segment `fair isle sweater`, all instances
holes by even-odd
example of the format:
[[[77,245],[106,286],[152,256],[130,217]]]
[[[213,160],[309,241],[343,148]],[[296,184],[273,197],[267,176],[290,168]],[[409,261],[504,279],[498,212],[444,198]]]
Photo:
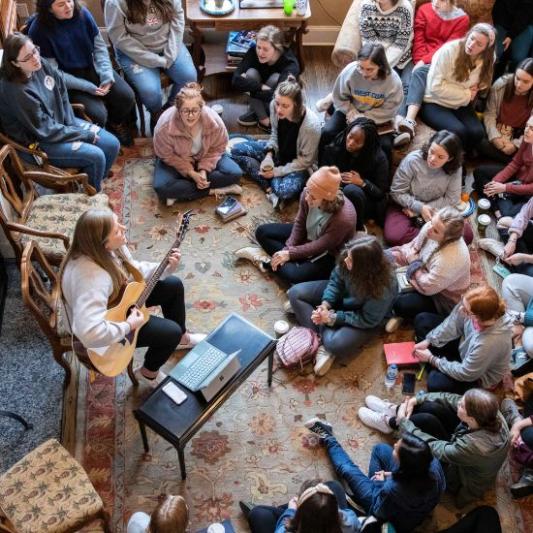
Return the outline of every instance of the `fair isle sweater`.
[[[406,266],[418,259],[424,261],[424,266],[416,271],[411,280],[413,287],[421,294],[431,296],[439,314],[449,313],[456,303],[457,304],[470,285],[470,256],[468,248],[463,238],[457,240],[441,246],[435,241],[427,237],[427,233],[432,223],[428,222],[422,228],[419,234],[410,242],[390,249],[397,266]]]
[[[381,43],[385,48],[387,59],[391,67],[402,69],[411,61],[411,49],[413,34],[413,8],[410,0],[399,0],[396,5],[387,10],[382,10],[377,0],[362,0],[359,15],[359,28],[362,44],[371,43]]]
[[[456,170],[454,174],[448,174],[441,168],[430,168],[420,149],[408,154],[401,162],[393,178],[390,191],[391,197],[401,208],[407,208],[420,215],[423,205],[439,209],[446,206],[455,206],[459,204],[461,191],[461,169]]]

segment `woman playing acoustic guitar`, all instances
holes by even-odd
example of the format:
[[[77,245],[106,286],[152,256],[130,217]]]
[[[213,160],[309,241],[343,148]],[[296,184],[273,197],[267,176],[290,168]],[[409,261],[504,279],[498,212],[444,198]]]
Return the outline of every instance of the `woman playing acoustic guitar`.
[[[125,227],[119,223],[116,215],[109,210],[90,209],[82,214],[77,222],[71,246],[65,258],[62,269],[62,290],[69,320],[73,333],[87,349],[97,349],[119,342],[132,331],[140,328],[137,341],[137,347],[147,347],[143,366],[136,370],[136,375],[154,387],[166,377],[159,369],[175,350],[190,348],[205,338],[204,334],[193,334],[186,331],[185,320],[184,288],[181,280],[172,274],[178,266],[181,255],[179,249],[175,248],[171,251],[166,269],[146,301],[146,307],[161,305],[164,318],[151,315],[144,326],[145,318],[139,309],[134,308],[125,321],[117,322],[106,319],[107,310],[120,301],[122,290],[131,278],[131,265],[147,280],[158,267],[157,263],[134,260],[126,246]]]

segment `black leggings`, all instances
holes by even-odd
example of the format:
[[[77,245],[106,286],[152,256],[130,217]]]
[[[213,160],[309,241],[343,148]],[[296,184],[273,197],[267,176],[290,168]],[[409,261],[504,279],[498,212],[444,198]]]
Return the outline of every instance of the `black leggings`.
[[[501,533],[502,531],[499,516],[497,512],[493,507],[487,506],[481,506],[474,509],[468,513],[452,526],[444,530],[442,530],[438,533]]]
[[[182,336],[186,331],[185,321],[184,288],[180,279],[174,276],[169,276],[168,278],[158,281],[146,303],[147,307],[160,305],[163,312],[164,318],[151,315],[149,320],[139,331],[137,347],[149,347],[145,355],[144,368],[155,372],[165,363],[175,350]]]
[[[293,261],[289,261],[276,270],[276,274],[287,281],[292,285],[306,281],[312,281],[328,279],[335,265],[335,258],[328,253],[324,256],[314,261],[310,260]],[[262,248],[270,255],[284,249],[285,244],[291,233],[294,224],[269,223],[261,225],[256,229],[256,238]]]
[[[521,431],[521,435],[522,439],[527,446],[533,451],[533,425],[525,428]],[[533,392],[525,402],[525,406],[523,412],[524,417],[527,417],[533,415]]]

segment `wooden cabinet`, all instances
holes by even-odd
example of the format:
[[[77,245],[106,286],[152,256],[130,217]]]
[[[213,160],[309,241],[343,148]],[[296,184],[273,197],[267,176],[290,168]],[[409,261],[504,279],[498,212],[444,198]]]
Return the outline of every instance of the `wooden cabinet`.
[[[17,29],[17,8],[15,0],[0,0],[0,41],[2,44],[7,35],[8,35]]]

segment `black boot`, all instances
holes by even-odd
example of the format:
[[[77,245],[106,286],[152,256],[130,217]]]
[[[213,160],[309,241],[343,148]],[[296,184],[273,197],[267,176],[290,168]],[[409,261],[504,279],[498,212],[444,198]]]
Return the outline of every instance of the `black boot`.
[[[515,499],[524,497],[533,494],[533,468],[525,468],[521,476],[519,481],[511,486],[510,489],[512,495]]]
[[[254,506],[251,502],[239,501],[239,506],[245,517],[246,518],[248,519],[250,512],[253,510]]]
[[[122,146],[134,146],[133,138],[130,127],[129,125],[124,123],[120,124],[116,123],[108,123],[107,128],[112,134],[116,136]]]

